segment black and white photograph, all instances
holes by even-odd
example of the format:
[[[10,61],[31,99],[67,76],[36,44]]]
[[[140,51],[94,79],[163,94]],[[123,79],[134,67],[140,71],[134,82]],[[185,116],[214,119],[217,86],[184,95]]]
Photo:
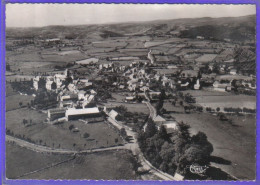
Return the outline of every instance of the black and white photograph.
[[[143,180],[174,181],[195,180],[256,181],[256,5],[244,4],[70,4],[35,4],[16,4],[6,3],[5,56],[6,71],[5,76],[6,91],[5,128],[5,154],[6,178],[16,180],[26,179],[51,180]]]

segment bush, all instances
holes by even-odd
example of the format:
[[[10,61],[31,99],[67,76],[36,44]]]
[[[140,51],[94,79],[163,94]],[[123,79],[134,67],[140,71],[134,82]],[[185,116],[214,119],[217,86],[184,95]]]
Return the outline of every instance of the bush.
[[[85,133],[84,133],[83,137],[86,138],[88,138],[90,136],[87,132]]]

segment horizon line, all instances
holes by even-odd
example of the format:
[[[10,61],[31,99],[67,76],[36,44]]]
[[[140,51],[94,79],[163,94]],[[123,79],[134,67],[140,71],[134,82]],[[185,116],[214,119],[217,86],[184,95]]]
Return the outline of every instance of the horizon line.
[[[158,19],[143,21],[132,21],[120,22],[122,21],[116,22],[100,23],[94,24],[96,23],[82,24],[68,24],[70,25],[62,24],[53,24],[42,26],[30,26],[26,27],[20,26],[5,26],[5,28],[18,29],[25,28],[37,28],[50,27],[59,26],[63,27],[78,26],[85,26],[102,25],[107,25],[122,24],[137,23],[135,24],[142,23],[147,23],[157,21],[168,21],[172,20],[187,19],[199,19],[208,18],[212,19],[225,18],[235,18],[251,16],[256,16],[256,14],[249,14],[247,15],[238,16],[234,16],[212,17],[206,17],[208,16],[200,17],[190,17],[176,18],[170,19],[172,18],[166,19]]]

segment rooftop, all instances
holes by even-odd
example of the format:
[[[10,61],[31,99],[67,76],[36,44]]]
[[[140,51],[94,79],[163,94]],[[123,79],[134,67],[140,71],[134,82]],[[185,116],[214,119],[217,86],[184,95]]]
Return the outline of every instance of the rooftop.
[[[91,114],[96,114],[100,112],[98,108],[96,107],[94,107],[92,108],[78,109],[70,108],[66,111],[66,115],[68,116],[72,115],[76,115]]]

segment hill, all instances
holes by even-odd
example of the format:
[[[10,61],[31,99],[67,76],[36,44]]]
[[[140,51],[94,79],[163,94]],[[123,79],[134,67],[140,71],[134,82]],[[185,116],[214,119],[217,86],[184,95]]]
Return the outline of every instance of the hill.
[[[251,16],[235,17],[211,18],[207,17],[201,18],[196,18],[165,20],[160,20],[145,22],[119,23],[114,24],[92,25],[63,26],[50,26],[39,28],[6,28],[6,34],[7,38],[22,38],[26,37],[35,38],[52,38],[57,37],[62,38],[66,37],[76,39],[89,39],[87,38],[100,39],[110,37],[126,36],[131,35],[144,35],[169,34],[173,31],[176,31],[180,33],[180,37],[189,38],[194,38],[199,35],[209,39],[223,40],[224,39],[230,39],[234,41],[238,41],[255,40],[255,31],[256,15],[249,15]]]

